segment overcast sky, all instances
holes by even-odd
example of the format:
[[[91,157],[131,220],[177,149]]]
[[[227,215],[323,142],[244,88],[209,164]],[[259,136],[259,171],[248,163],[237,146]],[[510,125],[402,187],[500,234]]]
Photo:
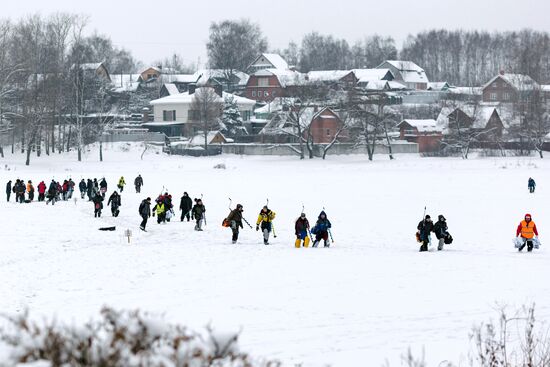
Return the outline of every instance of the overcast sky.
[[[212,21],[245,17],[260,24],[264,34],[268,37],[270,48],[283,48],[292,40],[299,42],[304,34],[313,30],[347,39],[350,45],[364,35],[376,33],[393,36],[400,44],[408,34],[431,28],[458,29],[515,30],[528,27],[538,30],[550,31],[550,0],[311,0],[281,0],[265,1],[241,0],[168,0],[156,1],[126,0],[3,0],[0,16],[14,19],[38,12],[45,15],[58,11],[88,14],[90,18],[90,30],[109,35],[116,45],[129,49],[140,60],[147,64],[156,59],[161,59],[175,52],[181,55],[187,63],[197,61],[199,57],[204,64],[206,56],[205,46],[208,36],[208,27]]]

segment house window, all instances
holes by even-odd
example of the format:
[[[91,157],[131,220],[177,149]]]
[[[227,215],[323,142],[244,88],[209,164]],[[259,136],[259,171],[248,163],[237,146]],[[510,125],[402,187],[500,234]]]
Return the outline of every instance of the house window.
[[[264,97],[269,97],[269,92],[268,91],[264,91]]]
[[[493,85],[494,88],[498,88],[499,86],[499,85],[498,81],[495,81]]]
[[[252,91],[252,97],[256,97],[256,91]]]
[[[258,86],[263,87],[268,87],[269,85],[269,78],[259,78],[258,81]]]
[[[191,121],[195,121],[199,120],[199,111],[197,110],[190,110],[192,109],[188,110],[188,120]]]
[[[167,111],[165,109],[163,112],[163,121],[175,121],[176,119],[176,112],[175,110],[171,110]]]
[[[248,121],[250,120],[251,112],[247,110],[245,111],[241,111],[241,116],[242,114],[243,121]]]
[[[507,101],[510,100],[510,93],[507,92],[503,94],[503,100]]]
[[[490,99],[494,101],[498,100],[497,99],[497,93],[490,93]]]
[[[328,136],[332,135],[330,133],[330,129],[327,129],[326,131],[326,135]]]

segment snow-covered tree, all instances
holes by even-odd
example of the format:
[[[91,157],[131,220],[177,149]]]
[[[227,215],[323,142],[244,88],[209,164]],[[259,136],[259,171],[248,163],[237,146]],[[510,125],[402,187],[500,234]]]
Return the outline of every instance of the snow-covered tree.
[[[243,120],[236,100],[233,96],[229,96],[224,99],[224,106],[222,115],[222,119],[221,130],[224,134],[226,136],[230,137],[235,136],[248,135],[248,131],[246,129],[243,125]]]

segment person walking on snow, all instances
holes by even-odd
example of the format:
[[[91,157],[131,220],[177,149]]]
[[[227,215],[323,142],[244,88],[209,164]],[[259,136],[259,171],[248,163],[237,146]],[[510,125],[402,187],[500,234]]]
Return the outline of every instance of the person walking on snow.
[[[121,193],[123,192],[123,189],[126,183],[125,184],[125,180],[123,176],[121,176],[119,180],[118,185],[117,185]]]
[[[12,191],[12,182],[13,181],[9,180],[6,185],[6,190],[7,202],[11,201],[10,200],[10,198]]]
[[[301,213],[300,217],[296,220],[295,225],[295,232],[296,236],[295,247],[300,248],[303,240],[303,247],[308,247],[310,240],[308,233],[310,229],[310,225],[305,213]]]
[[[92,197],[94,186],[93,180],[89,179],[87,181],[87,191],[88,201],[91,201],[93,196]]]
[[[428,245],[431,239],[431,233],[433,230],[433,223],[430,216],[426,215],[424,219],[420,221],[417,227],[418,232],[417,233],[419,240],[422,244],[419,251],[421,252],[428,251]]]
[[[166,223],[165,216],[166,218],[166,214],[164,202],[161,200],[157,200],[156,204],[153,208],[153,217],[154,217],[156,213],[157,217],[157,223],[160,224],[161,222]]]
[[[151,202],[151,198],[149,197],[142,201],[139,207],[139,213],[142,218],[142,221],[140,225],[140,229],[144,231],[146,231],[146,226],[148,219],[151,215],[151,207],[150,209]]]
[[[184,221],[184,218],[187,218],[188,223],[190,220],[193,203],[187,192],[184,192],[184,193],[181,199],[179,209],[182,211],[181,216],[181,221]]]
[[[55,205],[57,192],[57,183],[52,179],[48,189],[48,196],[47,194],[48,199],[46,202],[46,204],[52,203],[52,205]]]
[[[25,201],[25,197],[26,187],[24,181],[25,180],[19,180],[16,183],[15,192],[16,190],[16,198],[19,203],[23,203]]]
[[[244,210],[242,205],[241,204],[237,204],[236,209],[232,210],[226,219],[227,222],[229,222],[231,230],[232,230],[232,244],[236,244],[239,234],[239,228],[243,228],[243,224],[242,223],[243,217],[242,213]]]
[[[195,204],[192,209],[192,215],[196,222],[195,230],[198,231],[202,231],[202,222],[204,218],[205,208],[205,207],[201,199],[199,198],[200,199],[195,199]]]
[[[45,185],[44,181],[41,181],[38,186],[38,191],[39,195],[38,196],[38,201],[41,202],[45,200],[46,185]]]
[[[443,215],[439,215],[438,217],[438,221],[434,224],[433,228],[433,232],[434,232],[439,242],[438,243],[438,251],[444,250],[443,249],[446,240],[450,235],[447,230],[448,230],[448,225],[447,227],[446,219]]]
[[[29,201],[33,201],[34,199],[34,195],[35,189],[33,185],[31,180],[29,180],[27,184],[27,189],[28,197]]]
[[[79,188],[81,195],[81,199],[84,199],[87,189],[87,187],[86,183],[84,179],[83,178],[79,184]]]
[[[529,253],[533,250],[535,239],[538,243],[538,239],[534,238],[539,235],[537,229],[536,224],[532,220],[531,214],[526,214],[523,221],[521,221],[517,228],[516,235],[519,239],[521,244],[519,246],[517,250],[521,252],[526,246]]]
[[[103,199],[105,198],[105,196],[107,189],[107,183],[105,179],[106,178],[102,178],[102,179],[99,185],[99,190]],[[97,188],[96,182],[98,181],[94,179],[94,184]]]
[[[534,179],[530,177],[528,181],[528,188],[530,193],[534,193],[535,191],[536,184]]]
[[[321,239],[325,240],[324,241],[324,247],[329,247],[330,243],[328,239],[329,236],[328,232],[331,227],[331,223],[328,219],[326,215],[325,211],[321,211],[318,217],[316,224],[312,230],[312,233],[315,234],[315,240],[312,246],[317,247]]]
[[[258,217],[256,224],[256,231],[259,231],[261,225],[263,235],[263,239],[264,245],[269,245],[269,235],[272,230],[272,221],[274,220],[276,213],[272,211],[265,205],[261,210]]]
[[[101,217],[101,211],[103,208],[103,196],[98,193],[94,196],[94,197],[92,201],[94,205],[94,217]]]
[[[143,187],[143,180],[140,174],[137,174],[139,175],[135,178],[134,183],[136,191],[136,193],[140,193],[141,187],[142,185]]]
[[[118,193],[117,191],[114,191],[110,197],[109,197],[107,205],[109,206],[110,204],[111,208],[112,216],[117,217],[119,214],[119,208],[121,205],[121,197]]]

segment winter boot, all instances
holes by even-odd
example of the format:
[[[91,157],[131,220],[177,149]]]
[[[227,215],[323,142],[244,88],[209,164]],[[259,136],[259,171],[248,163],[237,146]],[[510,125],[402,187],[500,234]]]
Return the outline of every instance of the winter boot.
[[[300,239],[296,239],[295,242],[295,246],[296,248],[300,248],[301,246],[301,241]]]
[[[307,248],[309,245],[310,240],[309,237],[306,236],[305,240],[304,238],[304,242],[303,246]]]
[[[330,247],[330,242],[329,241],[325,241],[324,243],[324,247]]]
[[[316,248],[318,245],[319,241],[315,240],[317,241],[314,241],[312,247]]]
[[[533,242],[531,241],[527,241],[527,244],[528,252],[531,252],[533,249]]]

